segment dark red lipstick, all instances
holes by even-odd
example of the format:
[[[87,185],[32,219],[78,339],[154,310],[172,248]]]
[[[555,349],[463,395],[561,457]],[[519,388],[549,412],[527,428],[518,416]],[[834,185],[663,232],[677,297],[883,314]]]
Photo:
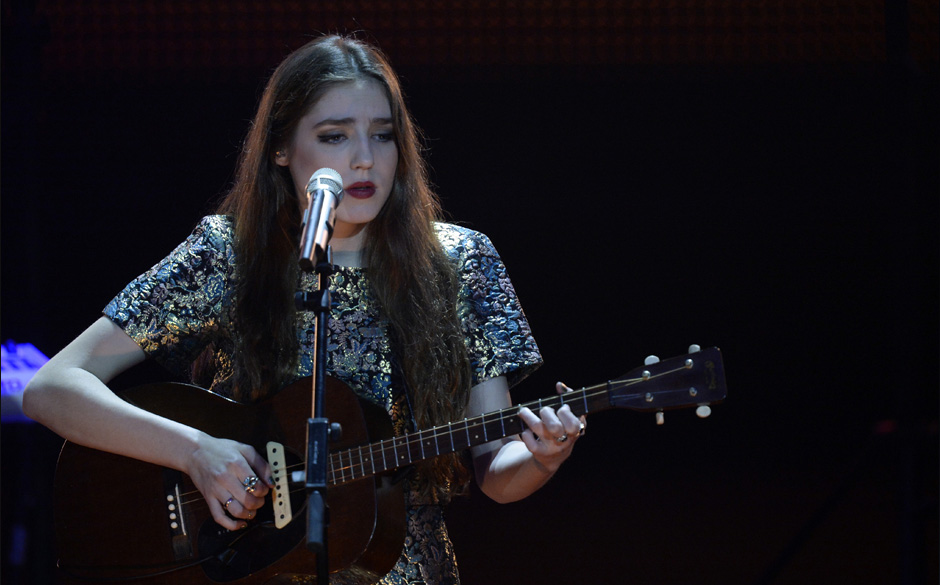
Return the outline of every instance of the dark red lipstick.
[[[347,195],[357,199],[367,199],[373,196],[375,193],[376,188],[374,184],[370,182],[357,182],[344,189]]]

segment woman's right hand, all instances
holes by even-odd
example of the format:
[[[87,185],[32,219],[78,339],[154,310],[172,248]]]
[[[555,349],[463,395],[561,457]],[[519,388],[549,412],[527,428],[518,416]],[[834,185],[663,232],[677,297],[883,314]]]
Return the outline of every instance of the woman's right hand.
[[[264,505],[264,498],[273,486],[270,480],[272,473],[268,463],[252,446],[225,439],[218,439],[205,434],[201,434],[185,471],[205,498],[214,520],[221,526],[230,530],[238,530],[247,526],[247,521],[256,516],[256,511]]]
[[[214,438],[200,431],[135,407],[117,397],[106,385],[115,376],[145,359],[144,351],[124,332],[106,317],[102,317],[42,367],[24,391],[23,408],[27,415],[48,427],[67,440],[93,448],[180,470],[188,474],[207,501],[213,518],[219,525],[231,530],[242,528],[263,504],[270,487],[271,470],[266,461],[250,446],[229,440]],[[246,478],[259,478],[251,491],[247,491]]]

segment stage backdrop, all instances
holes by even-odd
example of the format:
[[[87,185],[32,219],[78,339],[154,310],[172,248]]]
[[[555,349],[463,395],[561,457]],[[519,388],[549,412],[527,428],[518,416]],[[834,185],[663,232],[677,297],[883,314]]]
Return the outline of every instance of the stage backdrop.
[[[728,400],[703,421],[688,410],[667,414],[663,427],[646,415],[620,411],[593,415],[573,457],[545,488],[522,503],[496,506],[475,489],[449,508],[450,525],[465,583],[906,583],[937,582],[937,345],[938,241],[937,6],[935,2],[589,2],[258,2],[22,2],[3,0],[2,207],[2,339],[29,342],[51,356],[92,321],[123,285],[171,251],[230,187],[237,152],[267,75],[285,54],[319,32],[354,33],[381,46],[398,68],[415,117],[424,130],[433,181],[452,220],[489,234],[503,256],[547,363],[513,393],[519,402],[550,394],[557,379],[577,387],[619,376],[650,355],[680,355],[690,343],[722,347],[727,372]],[[58,438],[33,424],[3,424],[3,581],[10,583],[49,583],[54,558],[49,502]],[[120,387],[167,377],[149,365],[115,382]]]

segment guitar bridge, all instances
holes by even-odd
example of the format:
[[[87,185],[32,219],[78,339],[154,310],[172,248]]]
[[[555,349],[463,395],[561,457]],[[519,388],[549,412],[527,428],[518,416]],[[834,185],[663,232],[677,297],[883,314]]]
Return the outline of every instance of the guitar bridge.
[[[167,524],[170,534],[174,558],[178,560],[192,558],[193,554],[192,541],[187,530],[185,515],[181,506],[180,486],[182,482],[182,474],[177,471],[166,469],[164,473],[164,484],[166,495],[166,514]]]

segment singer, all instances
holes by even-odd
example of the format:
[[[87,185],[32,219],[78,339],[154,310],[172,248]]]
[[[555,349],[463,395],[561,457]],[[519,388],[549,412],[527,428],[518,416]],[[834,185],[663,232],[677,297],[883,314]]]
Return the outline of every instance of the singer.
[[[489,239],[479,232],[442,222],[439,201],[430,188],[416,128],[405,105],[396,74],[379,50],[354,38],[325,35],[287,56],[270,78],[242,148],[235,183],[216,214],[202,219],[189,237],[166,258],[127,285],[105,308],[100,318],[44,366],[23,394],[26,413],[72,442],[184,472],[204,496],[215,523],[231,531],[250,529],[273,486],[270,463],[254,447],[142,410],[118,398],[106,385],[118,374],[149,358],[222,396],[247,404],[265,400],[288,384],[311,374],[312,315],[294,309],[294,293],[314,289],[314,277],[297,267],[307,183],[320,168],[335,169],[341,176],[345,195],[336,210],[331,244],[337,271],[331,280],[328,373],[388,413],[397,435],[512,406],[509,390],[541,364],[541,357],[505,267]],[[519,501],[540,488],[569,456],[586,423],[565,407],[519,412],[528,429],[521,434],[472,447],[469,459],[454,453],[424,460],[405,476],[407,538],[392,572],[371,581],[388,584],[459,584],[457,566],[441,508],[474,477],[485,494],[499,502]],[[284,568],[298,584],[316,567],[311,554],[309,566]],[[329,577],[333,583],[353,582],[353,576],[341,571]],[[341,519],[332,518],[330,532],[342,531]],[[124,519],[132,531],[135,518]]]

